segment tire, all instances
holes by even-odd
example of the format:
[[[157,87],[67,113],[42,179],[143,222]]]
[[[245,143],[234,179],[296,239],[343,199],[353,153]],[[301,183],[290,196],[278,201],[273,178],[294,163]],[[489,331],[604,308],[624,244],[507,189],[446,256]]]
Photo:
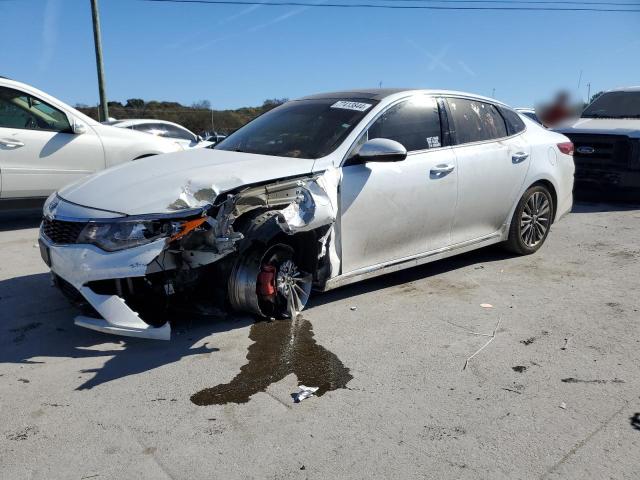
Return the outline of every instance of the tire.
[[[299,256],[291,245],[281,242],[274,242],[265,246],[257,244],[240,254],[233,267],[228,282],[228,296],[231,306],[234,310],[255,314],[262,317],[287,318],[295,318],[307,303],[312,288],[312,275],[299,269]]]
[[[527,255],[535,253],[544,243],[549,233],[554,216],[555,208],[552,195],[547,188],[541,185],[536,185],[529,188],[523,195],[516,208],[511,221],[508,238],[504,245],[506,249],[519,255]]]

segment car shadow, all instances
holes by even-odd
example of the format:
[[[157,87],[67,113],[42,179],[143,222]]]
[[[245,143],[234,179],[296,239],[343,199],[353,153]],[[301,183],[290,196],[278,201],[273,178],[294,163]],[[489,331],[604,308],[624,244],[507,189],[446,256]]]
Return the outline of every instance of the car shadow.
[[[42,217],[42,210],[41,209],[32,209],[19,212],[0,212],[0,232],[26,229],[39,227]]]
[[[308,303],[308,308],[319,306],[335,301],[370,292],[408,283],[473,265],[506,260],[518,256],[508,252],[498,245],[494,245],[422,265],[391,273],[322,293],[314,292]]]
[[[572,213],[593,213],[612,212],[635,211],[640,210],[640,204],[636,203],[617,203],[610,201],[581,201],[575,203],[571,212]]]
[[[576,185],[573,193],[575,206],[579,207],[586,206],[591,207],[598,206],[599,209],[593,210],[580,211],[580,207],[575,213],[583,213],[613,211],[619,211],[640,209],[640,189],[636,189],[636,191],[619,189],[589,188],[578,185]]]
[[[75,326],[72,319],[80,312],[71,306],[58,290],[50,287],[49,274],[36,274],[0,281],[0,363],[21,364],[44,364],[72,358],[106,358],[100,367],[68,373],[80,377],[81,383],[75,389],[80,390],[89,389],[108,382],[145,372],[180,360],[188,356],[212,353],[219,350],[208,340],[204,340],[214,334],[248,326],[255,322],[253,318],[220,314],[216,315],[189,314],[177,321],[172,327],[172,338],[169,342],[108,335]]]

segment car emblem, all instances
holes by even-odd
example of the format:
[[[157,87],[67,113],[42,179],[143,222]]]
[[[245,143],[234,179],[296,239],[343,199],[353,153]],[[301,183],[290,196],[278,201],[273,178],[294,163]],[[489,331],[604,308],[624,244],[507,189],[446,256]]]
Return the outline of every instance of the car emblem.
[[[589,155],[594,153],[596,149],[590,146],[582,146],[577,148],[577,152],[583,154]]]

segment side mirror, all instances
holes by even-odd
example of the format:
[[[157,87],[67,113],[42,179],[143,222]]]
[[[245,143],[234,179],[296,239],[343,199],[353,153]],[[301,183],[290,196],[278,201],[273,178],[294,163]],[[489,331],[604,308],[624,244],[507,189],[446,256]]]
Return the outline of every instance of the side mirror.
[[[407,155],[407,150],[403,145],[396,141],[384,138],[377,138],[368,141],[361,146],[353,160],[358,160],[361,162],[392,162],[401,161],[405,159]],[[349,162],[353,163],[357,162]]]
[[[74,119],[71,119],[71,128],[73,133],[76,134],[83,134],[87,132],[87,127],[85,124]]]

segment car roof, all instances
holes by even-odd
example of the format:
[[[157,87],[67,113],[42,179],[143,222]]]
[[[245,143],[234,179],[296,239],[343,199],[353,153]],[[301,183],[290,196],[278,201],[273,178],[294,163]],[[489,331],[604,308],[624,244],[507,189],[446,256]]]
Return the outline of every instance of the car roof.
[[[621,87],[608,90],[603,93],[616,92],[640,92],[640,86],[631,86],[627,87]]]
[[[359,89],[340,91],[322,93],[303,97],[297,100],[324,99],[338,99],[353,98],[379,101],[391,96],[404,93],[410,94],[413,93],[423,93],[437,95],[457,96],[470,97],[485,101],[507,106],[498,100],[471,93],[449,90],[427,89],[405,88],[372,88],[370,89]]]
[[[186,127],[176,123],[164,120],[154,119],[122,119],[114,121],[110,125],[138,125],[150,123],[155,123],[171,125],[176,126],[182,129],[189,131]]]

